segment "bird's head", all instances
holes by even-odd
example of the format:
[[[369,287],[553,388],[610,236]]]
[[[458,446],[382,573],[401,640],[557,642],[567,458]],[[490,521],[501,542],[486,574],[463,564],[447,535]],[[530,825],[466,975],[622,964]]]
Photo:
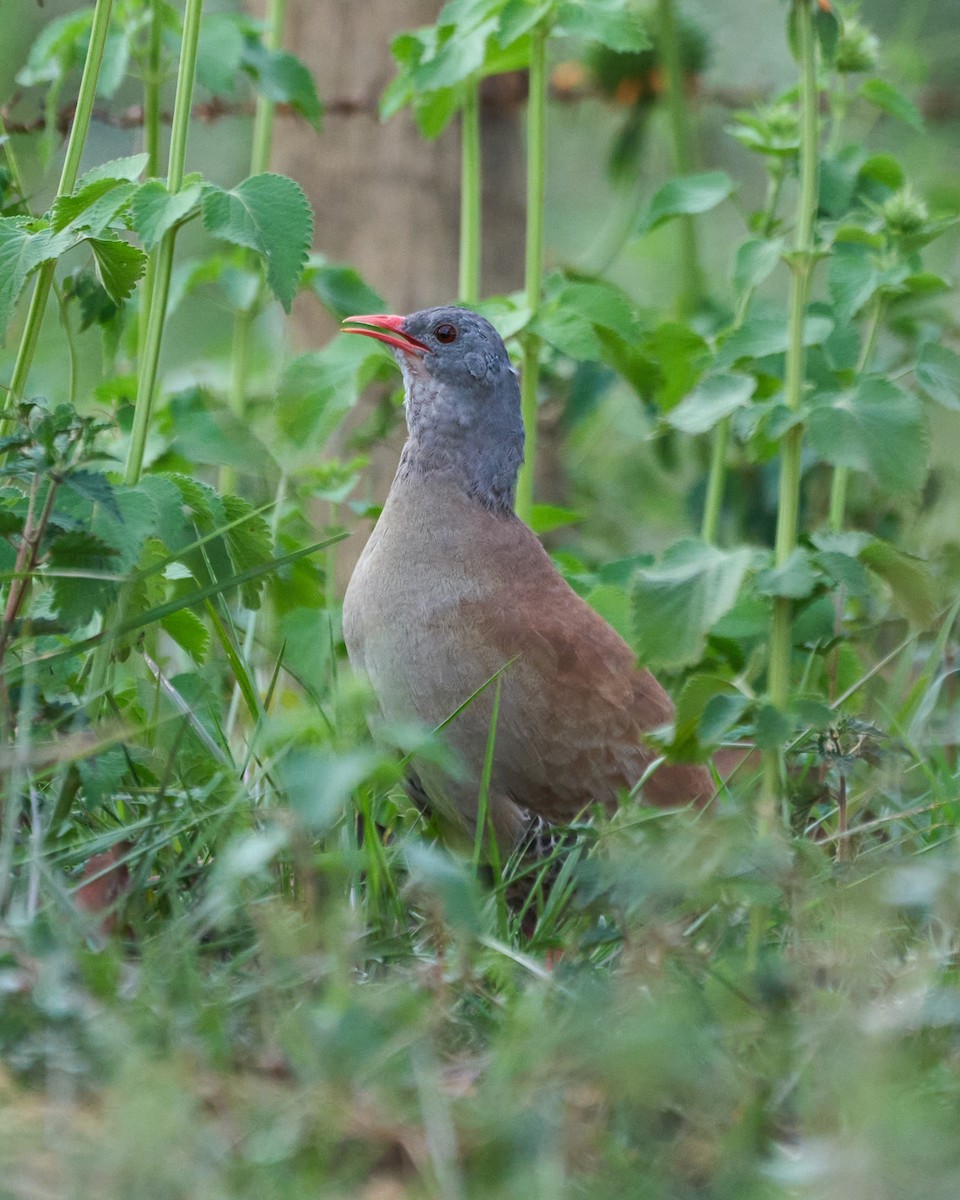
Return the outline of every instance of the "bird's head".
[[[486,319],[466,309],[447,306],[418,311],[407,316],[376,314],[346,318],[344,332],[360,334],[382,341],[390,347],[403,373],[410,440],[404,457],[414,470],[451,473],[469,494],[491,508],[512,507],[516,476],[523,459],[523,435],[518,378],[500,335]]]

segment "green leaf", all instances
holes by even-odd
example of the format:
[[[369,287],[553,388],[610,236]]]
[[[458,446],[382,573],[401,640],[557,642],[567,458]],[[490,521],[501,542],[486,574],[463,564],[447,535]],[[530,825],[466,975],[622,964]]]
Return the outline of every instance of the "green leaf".
[[[846,325],[864,307],[881,283],[881,277],[874,264],[869,248],[859,244],[839,243],[834,246],[834,251],[830,258],[828,276],[828,287],[838,325]]]
[[[557,20],[554,30],[555,34],[580,37],[588,41],[603,44],[618,52],[640,52],[648,49],[651,43],[634,5],[624,0],[561,0],[557,12]]]
[[[960,356],[948,347],[936,342],[928,342],[921,349],[915,372],[917,381],[924,392],[944,407],[954,410],[960,409]]]
[[[736,254],[733,276],[735,292],[740,295],[762,283],[772,272],[778,264],[782,256],[784,243],[782,238],[774,239],[749,239],[740,245]]]
[[[199,210],[202,192],[199,182],[190,182],[177,193],[172,195],[161,180],[148,180],[134,193],[131,203],[131,221],[145,249],[152,250],[168,230],[192,216]]]
[[[100,181],[121,181],[136,182],[145,171],[150,157],[145,153],[139,153],[110,160],[100,164],[81,175],[74,190],[75,196],[89,185]]]
[[[246,42],[243,26],[243,18],[238,19],[238,14],[229,12],[221,13],[204,13],[201,21],[200,34],[197,49],[196,76],[200,85],[215,94],[229,94],[235,91],[239,71],[245,56]]]
[[[873,539],[861,550],[860,559],[871,571],[885,581],[890,588],[899,606],[911,620],[922,627],[928,626],[936,615],[937,607],[936,585],[928,566],[923,560],[903,552],[882,539]]]
[[[248,39],[245,46],[243,58],[244,69],[251,75],[258,91],[270,100],[287,105],[307,120],[314,129],[319,131],[322,125],[323,107],[317,93],[315,81],[307,66],[297,57],[285,51],[269,50],[257,39]]]
[[[729,367],[745,358],[762,358],[786,352],[788,341],[787,320],[767,317],[756,317],[748,320],[725,339],[715,359],[715,367]],[[828,317],[817,315],[809,315],[804,320],[803,341],[805,346],[821,344],[828,338],[834,327],[834,322]]]
[[[597,330],[606,330],[629,342],[636,340],[637,328],[631,304],[625,294],[613,285],[602,281],[564,280],[562,276],[555,276],[547,283],[547,298],[530,327],[558,350],[580,361],[599,361],[603,356],[603,346],[597,334]]]
[[[29,274],[43,261],[37,255],[38,244],[33,233],[25,226],[27,218],[0,218],[0,338],[5,331]]]
[[[796,547],[785,563],[780,567],[770,567],[758,572],[753,583],[757,594],[794,599],[802,599],[811,595],[817,585],[817,576],[811,564],[811,557],[808,551],[801,547]]]
[[[747,697],[736,691],[730,681],[716,675],[694,674],[686,680],[678,698],[671,752],[680,758],[694,756],[700,748],[699,742],[718,740],[740,716],[748,704]],[[722,718],[717,706],[717,701],[724,701]],[[709,736],[703,738],[704,730]]]
[[[107,476],[99,472],[82,469],[78,469],[65,474],[62,479],[62,486],[67,488],[95,504],[101,505],[118,521],[123,521],[123,515],[116,498],[115,490]]]
[[[352,315],[383,311],[385,301],[361,277],[355,268],[349,265],[328,263],[322,256],[312,255],[303,274],[303,286],[313,291],[327,308],[339,319]]]
[[[58,232],[70,226],[74,230],[85,230],[97,236],[105,230],[126,205],[136,186],[129,182],[110,179],[102,179],[89,184],[72,195],[60,197],[55,201],[50,213],[51,228]]]
[[[272,541],[268,524],[245,499],[231,495],[225,495],[221,497],[226,518],[231,524],[224,535],[235,573],[239,574],[268,562],[272,556]],[[244,606],[250,609],[257,609],[260,605],[260,595],[264,581],[262,576],[242,584],[241,596]]]
[[[757,747],[762,750],[772,750],[783,746],[791,736],[793,728],[787,717],[771,704],[764,704],[758,709],[755,720],[755,739]]]
[[[720,373],[705,377],[689,395],[664,416],[667,423],[682,432],[689,434],[703,434],[737,409],[748,404],[756,388],[756,378],[744,374]]]
[[[121,239],[91,239],[89,243],[94,255],[97,275],[104,289],[115,304],[119,305],[129,296],[146,269],[147,257],[139,247]]]
[[[923,131],[924,126],[922,117],[915,105],[896,88],[884,79],[875,78],[866,81],[859,87],[859,94],[869,102],[883,111],[905,122],[918,131]]]
[[[506,47],[528,33],[550,13],[556,0],[508,0],[501,14],[498,38],[500,45]]]
[[[258,251],[266,258],[268,282],[284,309],[289,312],[306,258],[312,236],[313,224],[310,207],[300,186],[288,177],[265,172],[247,179],[229,192],[209,185],[205,191],[202,206],[204,224],[211,234],[228,242]]]
[[[666,551],[659,566],[638,571],[633,594],[635,629],[641,659],[652,664],[675,667],[689,665],[700,660],[708,631],[735,603],[740,586],[753,557],[753,551],[747,548],[727,551],[690,539],[676,543]]]
[[[117,591],[118,551],[95,534],[85,530],[75,530],[61,533],[51,541],[47,555],[49,567],[53,573],[53,606],[65,622],[75,625],[85,625],[99,611],[103,611],[111,602]],[[71,571],[79,574],[64,576],[55,574],[62,571]],[[96,578],[100,574],[109,578]]]
[[[582,518],[578,512],[561,506],[546,504],[534,504],[531,511],[530,526],[538,536],[579,522]]]
[[[899,493],[914,491],[921,485],[926,475],[928,436],[922,406],[917,398],[901,390],[883,378],[865,378],[851,391],[814,397],[808,418],[810,444],[822,458],[836,466],[845,466],[869,473],[882,488]]]
[[[191,609],[183,608],[164,617],[161,622],[162,627],[168,635],[190,655],[198,665],[203,665],[209,651],[211,639],[207,626]]]
[[[735,186],[729,175],[721,170],[671,179],[656,191],[652,199],[648,210],[640,219],[637,230],[638,234],[650,232],[666,222],[682,214],[699,214],[714,208],[733,193]]]
[[[587,603],[602,617],[628,642],[633,639],[633,622],[631,598],[629,591],[625,586],[612,583],[600,583],[589,591],[584,597]]]

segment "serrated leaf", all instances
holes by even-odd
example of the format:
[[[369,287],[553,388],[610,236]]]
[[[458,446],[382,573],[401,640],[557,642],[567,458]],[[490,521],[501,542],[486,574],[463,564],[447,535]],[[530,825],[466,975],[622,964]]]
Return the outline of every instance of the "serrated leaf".
[[[735,603],[741,583],[753,557],[753,552],[746,548],[727,551],[690,539],[676,543],[666,551],[659,566],[638,571],[633,594],[635,629],[641,659],[651,664],[677,667],[696,663],[702,655],[706,636],[710,629]]]
[[[202,208],[205,227],[215,237],[260,252],[266,260],[268,283],[285,310],[289,312],[306,258],[312,236],[313,222],[310,207],[300,186],[289,177],[268,173],[250,177],[229,192],[209,185],[204,193]]]
[[[855,389],[838,394],[815,398],[808,417],[809,439],[812,446],[822,458],[836,466],[844,466],[867,472],[885,489],[900,493],[916,490],[926,476],[928,437],[921,404],[918,399],[881,378],[861,379]]]
[[[0,218],[0,338],[5,331],[29,274],[39,265],[36,242],[32,233],[24,227],[24,222],[19,218]]]
[[[922,116],[916,106],[895,87],[884,79],[876,78],[865,81],[859,88],[859,94],[877,108],[905,122],[921,133],[924,127]]]
[[[952,410],[960,410],[960,356],[948,347],[939,343],[929,342],[922,347],[915,370],[917,381],[925,393],[941,405]]]
[[[772,750],[783,746],[791,736],[793,728],[789,719],[772,704],[763,704],[758,709],[755,720],[755,739],[757,747],[762,750]]]
[[[117,593],[118,557],[116,549],[94,533],[82,530],[74,530],[60,534],[51,541],[47,554],[48,566],[54,574],[52,584],[54,608],[68,624],[85,625],[96,613],[107,608]],[[76,572],[76,575],[63,576],[55,574],[62,571]],[[112,578],[99,578],[95,576],[109,576]]]
[[[749,289],[756,287],[768,277],[779,263],[783,252],[783,238],[774,239],[749,239],[740,245],[736,254],[733,276],[734,287],[737,294],[741,295]]]
[[[268,525],[262,516],[256,513],[247,501],[232,495],[225,495],[221,497],[227,522],[236,522],[241,518],[246,518],[227,529],[224,535],[235,573],[239,574],[269,561],[272,556],[272,542]],[[242,603],[249,609],[259,609],[264,579],[259,578],[243,583],[241,589]]]
[[[145,170],[150,158],[145,152],[109,160],[94,167],[81,175],[74,190],[74,194],[99,181],[118,181],[123,180],[131,182],[138,180]]]
[[[721,170],[671,179],[657,190],[652,199],[648,210],[639,220],[637,233],[648,233],[676,216],[703,213],[715,207],[732,194],[736,187],[729,175]]]
[[[157,511],[150,497],[138,488],[116,487],[113,492],[117,508],[98,505],[94,507],[90,523],[91,531],[117,552],[114,569],[124,573],[128,572],[139,562],[145,542],[155,534],[157,526]],[[121,517],[115,516],[118,508]]]
[[[164,617],[161,621],[161,626],[173,640],[191,656],[198,665],[202,665],[205,661],[210,648],[211,636],[206,624],[191,609],[183,608]]]
[[[83,230],[98,236],[106,229],[126,205],[135,188],[133,183],[108,178],[92,182],[72,195],[59,197],[55,201],[50,213],[51,228],[58,232],[69,226],[78,231]]]
[[[97,275],[103,287],[115,304],[119,305],[132,293],[136,284],[146,269],[147,257],[139,247],[119,239],[107,239],[95,238],[88,242],[94,255]]]
[[[704,434],[737,409],[748,404],[756,388],[756,378],[747,374],[719,373],[704,378],[689,395],[665,415],[666,422],[680,431],[689,434]]]
[[[131,202],[130,211],[132,224],[146,250],[152,250],[167,231],[199,210],[202,193],[200,183],[189,183],[173,196],[161,180],[149,180],[135,191]]]
[[[120,522],[124,519],[116,498],[115,490],[109,479],[102,473],[89,470],[79,469],[70,472],[63,476],[62,485],[96,504],[102,505],[110,515]]]

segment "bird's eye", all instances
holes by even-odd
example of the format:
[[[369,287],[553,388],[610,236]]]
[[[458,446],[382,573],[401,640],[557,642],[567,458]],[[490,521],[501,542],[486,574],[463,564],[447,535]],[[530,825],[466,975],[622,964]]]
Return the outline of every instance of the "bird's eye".
[[[454,342],[457,338],[458,332],[455,326],[449,323],[441,323],[436,328],[434,332],[438,341],[444,344],[449,344]]]

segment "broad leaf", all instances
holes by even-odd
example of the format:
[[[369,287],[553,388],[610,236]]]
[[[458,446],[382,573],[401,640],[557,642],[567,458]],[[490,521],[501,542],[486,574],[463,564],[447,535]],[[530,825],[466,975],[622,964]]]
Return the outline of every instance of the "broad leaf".
[[[675,544],[666,551],[659,566],[638,571],[633,594],[635,628],[640,657],[645,662],[674,667],[689,665],[700,660],[708,631],[734,604],[745,574],[753,558],[753,551],[748,548],[727,551],[690,539]]]
[[[657,190],[652,199],[648,210],[639,220],[637,233],[647,233],[673,218],[685,214],[699,214],[714,208],[733,193],[735,186],[731,178],[724,171],[715,171],[672,179]]]
[[[635,6],[628,0],[561,0],[558,6],[555,32],[559,35],[577,36],[592,42],[598,42],[619,52],[639,52],[649,48],[650,42]]]
[[[738,295],[759,285],[770,275],[780,261],[783,251],[783,238],[774,239],[750,239],[742,243],[737,250],[733,275],[734,288]]]
[[[323,106],[318,96],[314,79],[306,65],[294,55],[284,51],[268,50],[258,39],[247,39],[243,55],[243,68],[251,76],[258,91],[272,101],[285,104],[305,118],[316,131],[322,126]]]
[[[95,259],[97,275],[104,289],[117,306],[129,296],[146,269],[147,257],[139,247],[118,238],[111,239],[100,238],[89,241]]]
[[[946,408],[954,410],[960,409],[960,356],[948,347],[935,342],[929,342],[922,347],[915,370],[917,381],[925,393]]]
[[[313,291],[327,308],[339,319],[358,314],[383,311],[385,301],[361,277],[355,268],[348,265],[327,263],[323,256],[315,255],[310,257],[303,276],[303,286]]]
[[[922,627],[929,625],[936,613],[937,605],[935,581],[927,564],[917,557],[907,554],[879,538],[874,538],[860,552],[861,561],[889,586],[899,607],[909,618]]]
[[[168,230],[199,211],[202,191],[199,182],[190,182],[175,194],[171,195],[162,181],[156,179],[145,182],[134,194],[131,203],[131,221],[145,249],[152,250]]]
[[[312,236],[313,222],[310,207],[300,186],[288,177],[265,172],[247,179],[230,191],[210,186],[205,190],[202,206],[204,224],[210,233],[231,243],[249,248],[263,254],[267,265],[267,281],[284,308],[289,312],[306,258]]]
[[[693,434],[705,433],[730,414],[748,403],[756,387],[756,378],[745,374],[719,373],[702,379],[695,389],[665,416],[667,423],[684,433]]]
[[[915,491],[926,476],[928,436],[922,406],[918,399],[883,379],[863,378],[854,389],[838,394],[814,397],[808,418],[810,444],[822,458],[836,466],[844,466],[868,472],[882,488],[899,493]]]
[[[859,90],[861,96],[869,102],[883,111],[905,122],[918,131],[923,131],[923,119],[917,107],[895,87],[885,80],[874,78],[863,83]]]

